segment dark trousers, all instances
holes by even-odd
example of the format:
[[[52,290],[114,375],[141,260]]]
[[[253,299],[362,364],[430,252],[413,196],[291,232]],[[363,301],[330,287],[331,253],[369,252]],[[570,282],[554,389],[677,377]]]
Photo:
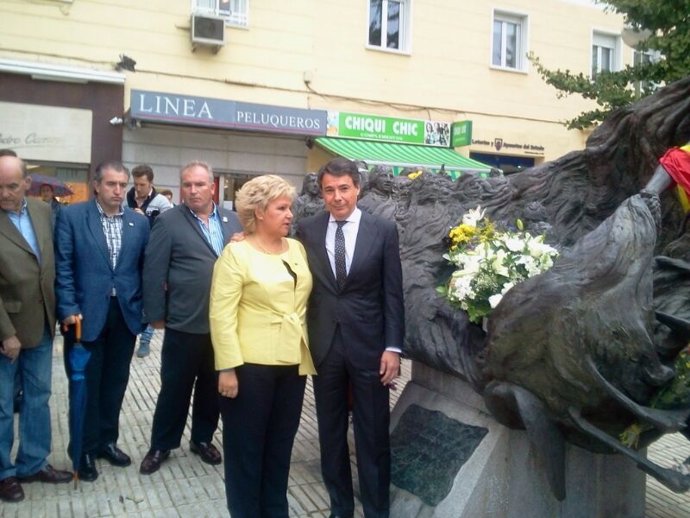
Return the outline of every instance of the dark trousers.
[[[83,428],[82,453],[96,453],[106,445],[117,442],[119,435],[119,418],[125,393],[129,378],[129,372],[136,336],[130,332],[123,317],[118,301],[115,297],[111,297],[106,323],[95,341],[81,343],[91,354],[85,369],[86,391],[86,408]],[[69,361],[69,353],[74,344],[74,326],[71,326],[64,339],[64,362],[68,378],[71,372]]]
[[[298,375],[298,366],[273,366],[246,364],[236,368],[238,379],[238,395],[235,399],[220,397],[220,405],[223,422],[223,447],[225,458],[225,483],[228,508],[233,518],[288,518],[287,490],[291,453],[300,418],[305,387],[306,377]]]
[[[346,346],[338,329],[335,335],[334,342],[326,359],[317,367],[318,375],[313,378],[320,444],[322,476],[331,500],[331,511],[339,516],[354,516],[354,499],[347,434],[349,417],[348,412],[348,386],[352,387],[353,423],[361,498],[365,518],[385,518],[389,517],[390,455],[389,428],[390,417],[389,404],[389,389],[381,384],[378,368],[369,370],[354,367],[347,358]]]
[[[194,390],[192,414],[191,440],[196,443],[211,441],[218,424],[219,415],[217,382],[210,334],[194,334],[166,328],[162,349],[161,378],[161,387],[155,410],[152,429],[151,448],[158,450],[170,450],[179,447],[187,418],[192,392]]]

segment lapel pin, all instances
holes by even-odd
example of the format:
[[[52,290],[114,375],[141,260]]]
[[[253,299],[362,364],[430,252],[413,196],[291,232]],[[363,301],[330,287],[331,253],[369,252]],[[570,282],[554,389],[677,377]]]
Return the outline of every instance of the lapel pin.
[[[129,222],[128,224],[131,228],[132,226],[133,228],[134,224],[133,222]]]
[[[222,222],[224,223],[228,223],[228,218],[225,216],[222,217]]]

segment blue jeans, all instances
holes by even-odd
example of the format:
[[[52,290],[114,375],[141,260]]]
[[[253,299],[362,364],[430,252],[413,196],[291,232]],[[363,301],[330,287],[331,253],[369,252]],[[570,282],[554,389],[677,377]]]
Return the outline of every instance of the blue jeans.
[[[46,329],[39,345],[34,348],[22,349],[17,360],[13,363],[5,355],[0,355],[0,480],[13,476],[25,477],[35,474],[46,465],[51,446],[51,425],[49,403],[51,392],[52,366],[52,336]],[[21,374],[21,382],[24,396],[19,415],[19,446],[14,464],[10,458],[14,437],[14,382],[17,369]]]

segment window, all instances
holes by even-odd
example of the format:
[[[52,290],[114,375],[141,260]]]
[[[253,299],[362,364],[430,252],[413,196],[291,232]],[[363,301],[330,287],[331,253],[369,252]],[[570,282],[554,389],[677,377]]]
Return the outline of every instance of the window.
[[[644,65],[648,65],[659,62],[662,56],[659,51],[653,50],[649,50],[643,51],[633,50],[633,66]],[[635,83],[635,88],[636,98],[638,98],[642,93],[651,94],[659,88],[660,84],[656,82],[645,80],[647,81],[639,81]]]
[[[527,34],[527,17],[513,14],[498,12],[494,12],[492,39],[492,66],[521,71],[525,69],[525,61],[527,42],[526,38]]]
[[[619,69],[618,58],[618,44],[619,36],[594,32],[593,36],[591,76],[593,80],[597,75],[603,72],[611,72]]]
[[[207,14],[225,18],[227,24],[244,27],[248,26],[248,4],[249,0],[192,0],[193,12],[199,14]]]
[[[409,36],[410,0],[369,0],[368,44],[373,47],[403,51],[407,51],[409,47]]]

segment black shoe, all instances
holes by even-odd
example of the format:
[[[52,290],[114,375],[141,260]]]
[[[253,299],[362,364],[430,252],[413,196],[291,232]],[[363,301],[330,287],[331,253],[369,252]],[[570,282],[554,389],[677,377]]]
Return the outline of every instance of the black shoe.
[[[117,447],[115,443],[110,443],[103,448],[102,448],[98,454],[98,458],[105,458],[111,465],[119,467],[125,467],[131,465],[131,458],[125,453]]]
[[[140,473],[147,475],[151,474],[159,470],[162,463],[168,458],[170,454],[170,450],[150,450],[146,455],[143,460],[140,466]]]
[[[90,482],[94,481],[98,478],[99,474],[96,468],[95,463],[95,458],[93,454],[84,454],[81,459],[78,471],[78,476],[79,480]]]
[[[22,486],[16,477],[7,477],[7,478],[0,480],[0,500],[8,502],[18,502],[24,500],[25,496]]]
[[[216,447],[211,442],[202,442],[196,443],[190,440],[190,451],[195,454],[200,456],[202,461],[211,465],[219,465],[222,461],[222,456]]]

